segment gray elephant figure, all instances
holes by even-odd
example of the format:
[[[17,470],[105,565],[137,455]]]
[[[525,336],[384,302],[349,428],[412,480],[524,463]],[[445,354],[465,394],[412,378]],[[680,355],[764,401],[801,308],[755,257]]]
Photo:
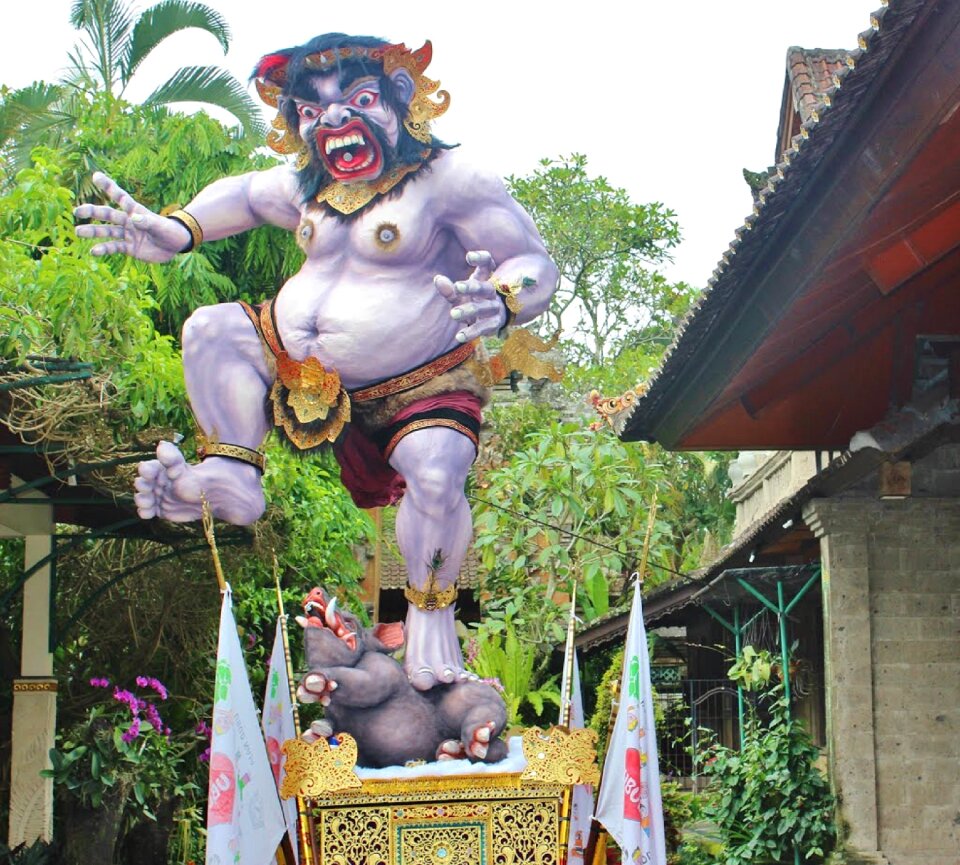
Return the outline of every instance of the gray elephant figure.
[[[296,619],[304,629],[307,669],[297,693],[301,702],[320,702],[325,708],[326,720],[334,732],[347,732],[357,741],[359,766],[373,768],[400,765],[413,761],[462,758],[491,763],[505,758],[508,749],[499,736],[507,722],[503,700],[494,688],[471,677],[423,691],[413,688],[401,665],[390,655],[404,645],[403,624],[398,622],[363,628],[354,615],[338,609],[336,599],[328,598],[321,588],[314,588],[304,601],[305,616]]]

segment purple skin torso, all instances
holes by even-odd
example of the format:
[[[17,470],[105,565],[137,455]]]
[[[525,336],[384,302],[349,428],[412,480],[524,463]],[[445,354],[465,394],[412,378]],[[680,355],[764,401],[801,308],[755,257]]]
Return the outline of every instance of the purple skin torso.
[[[420,365],[455,347],[462,323],[451,318],[451,305],[436,289],[433,278],[439,274],[456,281],[468,278],[472,269],[465,261],[467,251],[483,248],[491,253],[505,279],[539,276],[548,288],[524,300],[523,321],[541,312],[556,279],[533,224],[509,196],[500,181],[469,169],[457,152],[445,152],[403,188],[401,196],[371,206],[355,220],[342,221],[318,208],[297,204],[298,193],[292,169],[272,169],[251,185],[251,205],[259,217],[294,231],[307,258],[301,270],[284,285],[276,304],[277,324],[287,352],[298,361],[313,356],[338,372],[348,390],[378,381]],[[217,218],[204,216],[211,209],[230,212],[229,200],[242,193],[229,178],[221,191],[215,183],[190,206],[209,236],[218,237]],[[506,318],[499,309],[489,329],[494,333]]]

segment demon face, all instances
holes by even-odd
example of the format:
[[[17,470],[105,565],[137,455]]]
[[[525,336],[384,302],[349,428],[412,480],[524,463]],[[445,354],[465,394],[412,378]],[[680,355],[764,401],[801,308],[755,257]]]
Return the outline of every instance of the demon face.
[[[346,183],[363,180],[373,180],[380,176],[390,161],[400,136],[400,119],[397,108],[384,96],[381,78],[367,75],[344,82],[338,73],[311,76],[293,99],[297,113],[299,135],[334,180]],[[413,82],[405,70],[397,70],[391,77],[394,92],[402,99],[412,91]]]
[[[299,121],[299,136],[313,148],[317,156],[334,179],[343,182],[374,179],[382,173],[384,162],[383,146],[377,138],[382,137],[387,146],[394,148],[398,139],[399,120],[394,110],[383,100],[379,79],[367,76],[343,85],[336,74],[311,77],[310,83],[316,92],[316,100],[295,99]]]

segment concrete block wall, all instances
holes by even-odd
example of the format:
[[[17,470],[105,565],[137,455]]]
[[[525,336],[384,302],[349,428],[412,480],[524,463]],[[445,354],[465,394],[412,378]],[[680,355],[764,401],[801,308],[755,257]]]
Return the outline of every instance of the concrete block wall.
[[[828,747],[832,777],[842,800],[842,812],[851,846],[891,865],[960,865],[960,499],[931,496],[884,502],[873,498],[842,498],[810,501],[803,515],[820,539],[824,569],[825,659],[829,692],[827,704]],[[944,490],[943,483],[931,482],[926,489]]]

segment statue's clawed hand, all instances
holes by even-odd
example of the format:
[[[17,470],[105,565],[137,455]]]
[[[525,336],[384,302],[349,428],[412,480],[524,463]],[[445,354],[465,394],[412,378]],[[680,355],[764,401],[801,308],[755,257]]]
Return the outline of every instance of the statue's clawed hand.
[[[435,275],[434,282],[437,291],[451,304],[450,317],[456,321],[462,322],[464,326],[456,335],[458,342],[465,343],[480,336],[496,334],[505,324],[507,315],[506,310],[491,280],[496,265],[490,253],[485,251],[471,251],[466,254],[466,262],[475,268],[466,280],[454,282],[444,275]]]
[[[80,205],[73,211],[76,218],[98,220],[98,224],[84,224],[76,227],[78,237],[110,239],[91,247],[92,255],[124,254],[143,261],[155,263],[168,262],[191,241],[190,231],[175,220],[160,216],[140,204],[114,181],[103,173],[98,172],[93,175],[92,181],[117,206],[85,204]]]

